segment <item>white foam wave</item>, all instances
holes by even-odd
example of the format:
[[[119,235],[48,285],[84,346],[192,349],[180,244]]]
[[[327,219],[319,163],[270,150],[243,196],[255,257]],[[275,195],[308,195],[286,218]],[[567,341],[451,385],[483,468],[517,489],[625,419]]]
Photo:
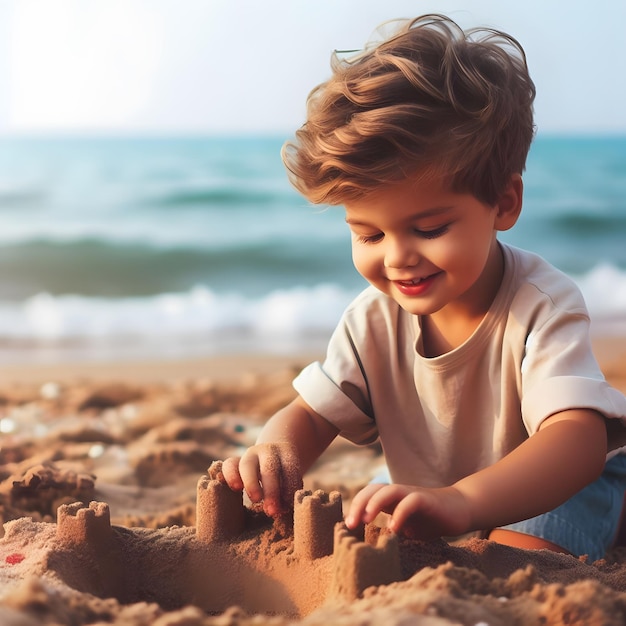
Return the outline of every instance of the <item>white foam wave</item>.
[[[626,272],[610,264],[603,263],[597,266],[585,274],[574,278],[581,290],[585,299],[592,319],[594,332],[601,334],[626,335]]]
[[[345,307],[355,294],[333,285],[326,284],[310,288],[297,288],[272,292],[257,300],[238,293],[219,295],[205,287],[198,286],[185,293],[174,293],[142,298],[110,299],[73,296],[57,296],[41,293],[21,303],[0,303],[0,351],[14,353],[16,349],[62,347],[75,349],[77,345],[94,350],[121,353],[139,345],[143,352],[213,352],[237,349],[273,351],[298,351],[308,342],[317,348],[326,341]]]
[[[579,277],[574,277],[584,296],[591,314],[595,316],[626,314],[626,271],[609,264],[600,264],[587,273]]]
[[[218,294],[203,286],[198,286],[185,293],[172,293],[140,298],[111,299],[41,293],[20,303],[0,302],[0,356],[9,349],[47,346],[90,345],[109,352],[118,352],[135,341],[154,350],[177,347],[178,352],[225,351],[237,346],[241,349],[299,350],[308,341],[317,341],[315,348],[322,346],[330,335],[345,308],[357,293],[331,284],[323,284],[309,288],[303,287],[274,291],[260,298],[247,297],[244,293]],[[611,265],[600,265],[586,274],[575,278],[586,299],[596,332],[608,332],[626,335],[626,272]]]

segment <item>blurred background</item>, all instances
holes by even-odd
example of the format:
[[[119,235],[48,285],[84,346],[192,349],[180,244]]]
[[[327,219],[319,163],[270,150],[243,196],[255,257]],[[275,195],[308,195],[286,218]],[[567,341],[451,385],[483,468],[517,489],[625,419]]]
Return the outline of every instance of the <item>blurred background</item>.
[[[443,1],[281,0],[0,0],[0,363],[202,356],[237,352],[292,353],[321,350],[345,306],[365,285],[351,265],[348,233],[341,209],[310,207],[289,185],[279,156],[281,146],[304,120],[305,100],[310,89],[328,77],[331,51],[361,48],[383,21],[431,12],[447,13],[463,27],[490,26],[509,32],[523,43],[537,88],[536,115],[538,134],[528,161],[524,210],[519,224],[501,239],[539,253],[579,282],[592,313],[595,333],[626,335],[626,84],[622,77],[626,51],[626,2],[597,0],[592,14],[586,1],[536,0],[513,4],[490,0]]]

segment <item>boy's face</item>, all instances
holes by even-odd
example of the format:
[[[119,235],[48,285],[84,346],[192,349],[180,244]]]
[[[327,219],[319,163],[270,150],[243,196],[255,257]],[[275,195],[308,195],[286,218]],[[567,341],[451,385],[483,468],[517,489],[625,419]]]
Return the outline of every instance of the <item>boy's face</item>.
[[[352,233],[352,250],[355,267],[366,280],[393,299],[404,309],[416,315],[433,315],[444,311],[455,316],[476,317],[485,313],[493,300],[501,279],[502,261],[495,237],[499,226],[498,209],[478,200],[472,194],[452,192],[436,179],[419,182],[410,179],[370,193],[365,198],[345,203],[346,219]]]

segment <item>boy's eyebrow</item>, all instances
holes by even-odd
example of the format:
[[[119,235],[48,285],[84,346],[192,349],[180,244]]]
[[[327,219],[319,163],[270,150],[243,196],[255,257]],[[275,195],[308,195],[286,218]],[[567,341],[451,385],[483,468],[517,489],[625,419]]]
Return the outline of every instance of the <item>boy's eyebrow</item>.
[[[434,207],[411,215],[407,218],[407,221],[411,221],[441,215],[451,210],[455,207],[451,205],[447,206]],[[357,220],[351,219],[346,215],[345,222],[351,225],[368,225],[365,223]]]

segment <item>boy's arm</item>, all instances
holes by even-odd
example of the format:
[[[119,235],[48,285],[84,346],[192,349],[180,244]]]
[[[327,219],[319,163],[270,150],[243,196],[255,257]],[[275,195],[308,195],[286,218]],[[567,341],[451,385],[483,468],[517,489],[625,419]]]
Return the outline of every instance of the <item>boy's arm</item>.
[[[458,482],[455,486],[472,504],[472,527],[486,529],[527,518],[549,511],[562,503],[601,475],[606,461],[607,445],[605,420],[599,413],[589,410],[569,410],[554,415],[544,421],[538,432],[496,464]]]
[[[226,481],[233,490],[245,490],[252,502],[264,501],[264,510],[269,515],[274,516],[291,507],[295,491],[302,487],[302,476],[339,433],[338,429],[314,411],[298,396],[295,400],[272,416],[261,431],[254,446],[250,447],[241,457],[232,457],[223,461],[222,470]]]
[[[539,431],[502,459],[493,465],[462,479],[450,487],[435,489],[424,489],[409,485],[368,486],[355,497],[346,520],[349,527],[355,527],[360,521],[371,522],[381,510],[392,514],[390,528],[397,531],[404,527],[413,536],[421,538],[461,534],[474,530],[487,530],[537,515],[555,508],[599,476],[603,470],[607,449],[605,420],[601,415],[592,410],[569,410],[554,415],[544,421]]]

